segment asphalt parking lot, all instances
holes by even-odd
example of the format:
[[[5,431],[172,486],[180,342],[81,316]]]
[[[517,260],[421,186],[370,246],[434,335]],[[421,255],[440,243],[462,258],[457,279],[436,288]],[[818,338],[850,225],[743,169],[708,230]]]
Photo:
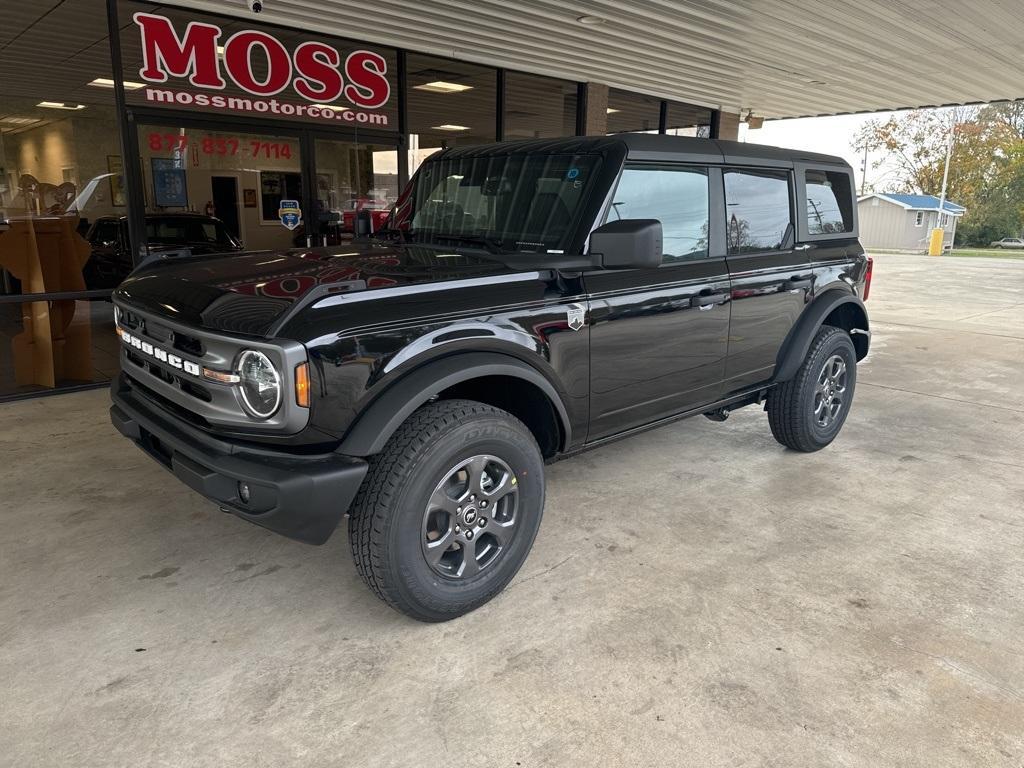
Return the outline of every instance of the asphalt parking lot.
[[[550,466],[546,516],[532,556],[506,593],[470,616],[441,626],[415,623],[385,607],[359,582],[341,533],[320,549],[294,543],[220,513],[119,437],[108,423],[104,390],[0,406],[0,484],[4,525],[0,543],[0,764],[15,766],[704,766],[1020,766],[1024,754],[1024,260],[878,256],[871,300],[874,350],[861,368],[854,411],[835,445],[815,455],[788,453],[772,440],[764,414],[751,407],[718,425],[698,417]]]

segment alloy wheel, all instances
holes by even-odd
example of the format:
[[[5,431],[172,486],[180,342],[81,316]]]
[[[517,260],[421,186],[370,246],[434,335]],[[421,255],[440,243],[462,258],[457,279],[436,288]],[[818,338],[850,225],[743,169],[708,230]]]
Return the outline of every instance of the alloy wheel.
[[[825,363],[818,376],[814,392],[814,399],[813,404],[815,421],[819,427],[827,429],[834,423],[843,406],[844,398],[847,391],[847,368],[846,363],[840,355],[832,355]]]
[[[432,570],[448,579],[469,579],[494,564],[508,548],[516,532],[519,497],[518,479],[506,462],[496,456],[484,454],[465,459],[448,471],[430,496],[423,516],[421,542],[424,557]]]

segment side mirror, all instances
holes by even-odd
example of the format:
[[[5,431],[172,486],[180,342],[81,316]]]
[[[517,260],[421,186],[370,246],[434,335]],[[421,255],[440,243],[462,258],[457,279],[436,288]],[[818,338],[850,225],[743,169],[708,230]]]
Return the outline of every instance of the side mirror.
[[[640,268],[655,268],[661,266],[663,254],[663,230],[661,222],[655,219],[625,219],[606,223],[591,233],[589,254],[595,267],[607,269]]]

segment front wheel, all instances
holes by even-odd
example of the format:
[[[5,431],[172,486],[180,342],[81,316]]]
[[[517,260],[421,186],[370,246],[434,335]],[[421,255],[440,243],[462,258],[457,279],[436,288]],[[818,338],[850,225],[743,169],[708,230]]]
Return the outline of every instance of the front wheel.
[[[418,409],[390,440],[383,452],[371,461],[371,467],[350,512],[349,538],[357,569],[365,583],[387,604],[421,621],[445,621],[467,613],[489,601],[507,585],[524,563],[539,528],[544,502],[543,457],[530,431],[518,420],[503,410],[473,401],[448,399]]]
[[[856,381],[856,351],[848,333],[840,328],[824,325],[813,338],[803,363],[793,378],[775,387],[769,392],[766,408],[772,433],[778,442],[792,449],[804,452],[817,451],[829,445],[837,436],[847,417],[852,403]]]

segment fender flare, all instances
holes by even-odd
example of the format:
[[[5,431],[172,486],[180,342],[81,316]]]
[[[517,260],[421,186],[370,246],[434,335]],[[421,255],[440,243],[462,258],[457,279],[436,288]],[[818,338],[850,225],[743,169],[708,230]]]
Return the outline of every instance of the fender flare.
[[[846,304],[854,304],[863,320],[863,327],[858,330],[870,337],[866,308],[859,297],[846,291],[833,289],[824,292],[805,309],[784,343],[780,351],[773,380],[777,382],[787,381],[794,376],[805,358],[814,336],[824,323],[825,318],[837,308]]]
[[[498,353],[464,353],[429,362],[401,377],[368,405],[358,417],[343,439],[337,450],[341,454],[359,457],[369,456],[381,452],[393,434],[415,410],[439,393],[457,384],[473,379],[488,376],[510,376],[535,385],[548,397],[558,417],[563,436],[562,449],[571,444],[571,428],[568,412],[559,393],[549,380],[532,366],[512,356]]]

